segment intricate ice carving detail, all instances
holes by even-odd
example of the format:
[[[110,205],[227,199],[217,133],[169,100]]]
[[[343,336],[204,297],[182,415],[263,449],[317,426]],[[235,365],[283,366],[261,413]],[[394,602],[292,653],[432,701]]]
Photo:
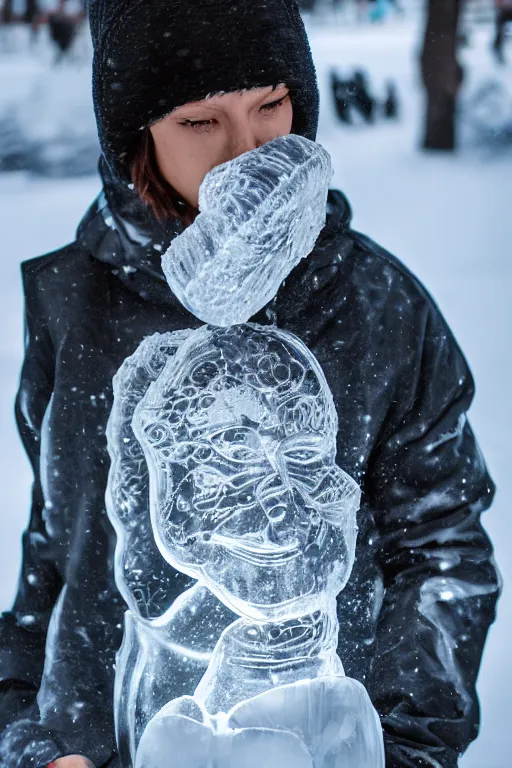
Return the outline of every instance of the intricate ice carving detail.
[[[328,186],[332,175],[330,156],[320,145],[297,135],[290,135],[277,138],[210,171],[201,185],[199,196],[200,213],[192,225],[173,241],[162,262],[165,275],[172,290],[185,307],[204,322],[224,326],[246,322],[274,297],[281,283],[300,260],[310,253],[325,222]]]
[[[117,533],[115,569],[116,583],[129,608],[145,619],[157,619],[169,608],[169,580],[174,572],[162,559],[156,546],[148,515],[149,503],[149,480],[145,458],[140,445],[133,433],[131,424],[134,411],[150,384],[161,372],[167,359],[187,337],[190,331],[179,331],[173,333],[157,334],[144,340],[133,355],[125,360],[113,380],[114,401],[107,428],[107,437],[111,463],[106,497],[107,511]],[[143,577],[152,568],[154,578],[149,582]]]
[[[383,764],[382,738],[378,718],[362,685],[345,677],[337,652],[336,596],[348,579],[354,558],[359,487],[335,462],[337,417],[329,388],[317,360],[298,338],[276,328],[247,325],[228,329],[204,327],[185,335],[170,351],[170,338],[163,353],[161,340],[152,341],[124,367],[125,376],[139,378],[142,358],[143,386],[118,383],[117,393],[136,391],[143,396],[133,412],[132,428],[144,451],[149,468],[151,521],[159,550],[170,565],[200,581],[197,586],[186,591],[157,622],[142,622],[131,612],[118,667],[116,698],[125,702],[118,710],[118,727],[130,730],[130,752],[136,768],[168,768],[171,754],[179,754],[179,765],[191,768],[248,768],[254,765],[301,765],[308,768],[380,768]],[[111,443],[126,433],[126,422],[118,416],[108,429]],[[155,360],[155,348],[159,375],[148,376],[148,357]],[[179,697],[162,706],[164,687]],[[217,595],[219,611],[208,603],[207,594]],[[124,545],[138,544],[123,529]],[[142,696],[138,708],[129,702]],[[116,423],[125,429],[116,433]]]
[[[163,556],[177,569],[202,581],[232,610],[260,621],[284,620],[316,608],[319,594],[340,592],[352,568],[355,545],[355,516],[359,499],[359,486],[335,464],[337,417],[332,397],[319,364],[300,340],[275,328],[246,325],[226,329],[201,327],[185,340],[136,408],[132,426],[145,452],[152,481],[151,512],[156,541]]]

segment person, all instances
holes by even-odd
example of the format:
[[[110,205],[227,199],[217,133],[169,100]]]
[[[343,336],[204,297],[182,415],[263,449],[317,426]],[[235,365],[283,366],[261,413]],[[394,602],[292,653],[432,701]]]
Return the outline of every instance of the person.
[[[47,14],[46,19],[48,26],[51,40],[56,49],[56,53],[55,64],[61,63],[68,56],[82,24],[85,18],[85,11],[80,8],[77,13],[76,9],[69,10],[67,0],[59,0],[56,8]]]
[[[160,256],[197,214],[199,184],[209,170],[290,131],[314,141],[318,117],[318,88],[306,34],[294,0],[254,0],[249,4],[224,0],[125,0],[123,4],[91,0],[89,12],[94,49],[93,93],[102,153],[100,168],[104,188],[79,225],[74,243],[23,264],[26,317],[26,350],[16,408],[19,430],[34,471],[33,504],[25,535],[19,588],[12,609],[2,615],[0,626],[0,762],[10,768],[41,768],[53,762],[57,768],[120,768],[112,716],[116,652],[121,643],[124,606],[113,579],[115,536],[106,515],[104,498],[109,464],[104,431],[112,403],[112,376],[147,335],[200,326],[170,291],[162,272]],[[426,290],[397,259],[351,227],[350,203],[335,189],[327,199],[326,225],[310,255],[291,272],[267,310],[257,313],[253,322],[276,325],[302,339],[321,364],[339,415],[337,463],[363,487],[355,567],[338,601],[339,652],[346,674],[365,684],[383,725],[387,764],[391,768],[431,765],[453,768],[478,729],[477,672],[499,589],[490,543],[479,519],[493,497],[493,485],[466,417],[474,392],[472,375],[447,324]],[[189,582],[176,572],[173,583],[177,596]]]
[[[512,22],[512,0],[495,0],[496,12],[496,29],[493,44],[493,49],[499,63],[505,63],[505,59],[503,51],[503,47],[505,35],[505,31],[507,24]]]

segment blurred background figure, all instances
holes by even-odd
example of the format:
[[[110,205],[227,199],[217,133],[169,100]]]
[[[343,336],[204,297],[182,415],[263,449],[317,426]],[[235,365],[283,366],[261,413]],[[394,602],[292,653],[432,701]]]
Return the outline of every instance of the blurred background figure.
[[[386,0],[369,0],[370,9],[369,12],[369,17],[372,22],[379,22],[384,21],[387,15],[390,8],[390,3]]]
[[[383,109],[384,117],[391,119],[396,119],[399,115],[399,107],[397,89],[395,83],[389,80],[386,85],[386,98],[384,102]]]
[[[351,124],[354,122],[354,118],[369,123],[373,122],[374,115],[375,101],[369,90],[369,82],[366,74],[360,70],[356,70],[349,79],[342,79],[334,69],[331,73],[331,88],[334,100],[335,107],[338,118],[344,123]]]
[[[508,24],[512,22],[512,0],[495,0],[496,10],[496,32],[493,46],[496,57],[500,64],[505,64],[505,59],[503,49],[506,28]]]
[[[36,36],[45,25],[49,25],[51,38],[61,54],[68,51],[80,26],[86,18],[86,0],[0,0],[0,24],[7,25],[24,24],[31,28]]]
[[[59,0],[56,10],[49,12],[46,18],[49,28],[50,36],[56,48],[56,63],[61,62],[65,56],[69,54],[72,45],[85,19],[85,10],[83,7],[73,8],[72,3],[67,0]]]
[[[375,100],[370,93],[369,88],[369,82],[366,74],[360,70],[356,70],[353,75],[350,87],[350,91],[353,105],[361,115],[365,121],[369,123],[373,122],[375,110]]]
[[[336,114],[340,121],[347,124],[351,123],[350,100],[349,81],[343,79],[337,74],[335,70],[332,70],[330,75],[331,83],[331,88]]]
[[[373,95],[368,74],[360,69],[356,70],[347,78],[342,77],[336,70],[332,68],[330,75],[331,91],[333,98],[336,115],[342,123],[354,125],[359,123],[372,124],[377,117],[394,118],[398,117],[398,98],[396,85],[392,80],[385,83],[385,95],[382,101],[377,97]]]

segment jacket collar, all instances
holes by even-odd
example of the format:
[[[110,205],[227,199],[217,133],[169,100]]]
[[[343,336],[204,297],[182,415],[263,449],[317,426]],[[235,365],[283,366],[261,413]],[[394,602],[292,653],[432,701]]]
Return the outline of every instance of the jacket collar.
[[[180,305],[167,284],[161,265],[161,257],[175,237],[183,231],[183,224],[177,218],[163,224],[157,220],[149,208],[138,197],[131,186],[116,178],[102,157],[98,169],[103,183],[103,189],[85,214],[77,229],[77,242],[95,258],[113,266],[113,271],[127,287],[145,299],[161,304]]]

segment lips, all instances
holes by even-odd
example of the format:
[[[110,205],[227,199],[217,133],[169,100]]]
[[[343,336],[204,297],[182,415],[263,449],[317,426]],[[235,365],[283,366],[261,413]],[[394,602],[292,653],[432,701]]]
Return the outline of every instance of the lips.
[[[237,558],[248,563],[269,567],[279,567],[302,555],[302,550],[297,540],[287,544],[275,544],[262,538],[261,536],[248,534],[242,537],[233,538],[219,533],[213,533],[211,542],[221,546]]]

